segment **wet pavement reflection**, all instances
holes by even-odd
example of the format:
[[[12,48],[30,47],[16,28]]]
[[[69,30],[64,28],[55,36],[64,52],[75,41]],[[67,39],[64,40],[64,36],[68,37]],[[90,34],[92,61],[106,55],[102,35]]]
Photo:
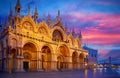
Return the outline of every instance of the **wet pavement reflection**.
[[[12,74],[6,73],[0,73],[0,78],[120,78],[120,68],[95,68],[93,69],[78,70],[69,71],[55,72],[30,72],[16,73],[10,73]]]

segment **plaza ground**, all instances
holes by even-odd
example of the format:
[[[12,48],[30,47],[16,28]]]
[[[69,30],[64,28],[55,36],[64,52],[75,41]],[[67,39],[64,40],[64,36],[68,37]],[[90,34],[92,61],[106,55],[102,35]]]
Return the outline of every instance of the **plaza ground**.
[[[105,69],[101,68],[103,69],[91,69],[87,70],[89,69],[83,70],[69,71],[55,72],[30,72],[16,73],[10,73],[12,74],[8,73],[0,73],[0,78],[120,78],[120,74],[119,69]]]

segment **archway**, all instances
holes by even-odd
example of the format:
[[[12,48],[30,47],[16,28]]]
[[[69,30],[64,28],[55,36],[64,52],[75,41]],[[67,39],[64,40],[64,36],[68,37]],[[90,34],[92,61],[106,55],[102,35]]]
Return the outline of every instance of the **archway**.
[[[84,65],[84,54],[82,53],[80,53],[79,58],[80,65],[80,69],[82,69]]]
[[[73,52],[72,57],[72,63],[73,69],[77,69],[78,62],[77,57],[78,59],[78,53],[77,52]]]
[[[60,53],[62,57],[60,57],[65,59],[61,61],[63,62],[59,64],[63,64],[59,66],[62,66],[61,70],[62,69],[68,69],[69,67],[69,56],[70,56],[68,47],[65,45],[63,45],[59,47],[59,53]],[[57,64],[57,66],[58,66],[58,65]]]
[[[11,49],[10,54],[11,57],[9,67],[9,72],[14,72],[16,67],[16,59],[17,53],[16,49]]]
[[[23,58],[24,56],[23,63],[23,69],[26,71],[37,71],[37,50],[36,46],[32,43],[29,42],[27,43],[23,46]]]
[[[47,46],[43,46],[41,52],[42,50],[42,57],[41,55],[42,63],[42,69],[46,71],[52,70],[51,69],[51,60],[52,56],[51,53],[51,49]]]
[[[57,69],[60,70],[63,68],[63,58],[64,60],[63,56],[58,56],[57,59]]]

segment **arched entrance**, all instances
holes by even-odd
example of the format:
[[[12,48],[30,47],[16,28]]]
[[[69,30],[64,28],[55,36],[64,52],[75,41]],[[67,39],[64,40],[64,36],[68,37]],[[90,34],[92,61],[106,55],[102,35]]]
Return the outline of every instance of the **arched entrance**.
[[[59,67],[58,71],[59,70],[63,69],[64,70],[70,68],[68,67],[69,63],[69,56],[70,56],[68,48],[66,45],[63,45],[59,47],[59,51],[60,55],[58,55],[57,60],[58,64],[57,62],[57,67]],[[63,59],[64,59],[64,60],[63,61]]]
[[[58,56],[57,59],[57,69],[59,70],[63,69],[63,58],[64,60],[63,56]]]
[[[77,52],[73,52],[72,57],[72,65],[73,69],[77,69],[78,63],[78,59],[77,61],[78,57],[78,53]]]
[[[17,53],[16,49],[11,49],[10,54],[11,58],[10,58],[9,71],[10,72],[14,72],[16,67],[16,59]]]
[[[84,54],[82,53],[80,53],[79,58],[80,65],[80,69],[82,69],[84,65]]]
[[[36,46],[32,43],[29,42],[27,43],[23,46],[23,58],[24,56],[23,63],[23,67],[24,71],[37,71],[37,50]]]
[[[30,62],[31,58],[32,58],[30,53],[28,52],[24,52],[23,56],[24,58],[23,64],[23,68],[25,71],[29,71],[29,67],[30,65],[29,66]]]
[[[42,57],[41,55],[42,63],[42,69],[46,71],[50,71],[51,69],[51,57],[52,57],[50,48],[47,46],[43,46],[41,52],[42,50]]]

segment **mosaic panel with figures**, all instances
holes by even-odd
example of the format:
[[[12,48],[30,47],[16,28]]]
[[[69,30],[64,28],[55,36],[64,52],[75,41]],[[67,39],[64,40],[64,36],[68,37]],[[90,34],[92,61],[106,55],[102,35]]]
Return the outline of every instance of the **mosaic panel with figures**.
[[[33,26],[29,21],[28,23],[27,21],[23,23],[23,26],[25,29],[33,31]]]
[[[56,29],[53,33],[53,40],[56,41],[63,41],[63,37],[61,32],[57,30]]]

